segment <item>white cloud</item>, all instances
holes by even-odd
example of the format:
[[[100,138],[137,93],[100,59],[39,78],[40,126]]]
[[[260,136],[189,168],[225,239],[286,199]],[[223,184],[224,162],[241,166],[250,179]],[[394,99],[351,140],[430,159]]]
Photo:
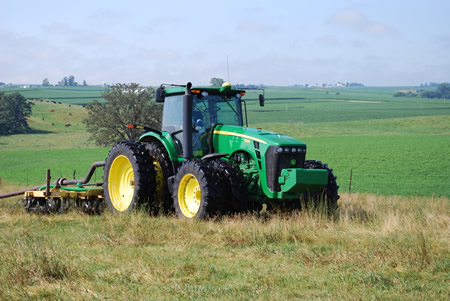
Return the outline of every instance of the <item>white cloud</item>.
[[[276,26],[262,23],[257,21],[247,20],[246,21],[242,21],[236,26],[236,30],[239,32],[248,33],[260,33],[262,34],[275,33],[280,31],[280,27]]]
[[[353,9],[344,9],[333,15],[326,20],[326,24],[339,26],[348,28],[354,30],[360,31],[376,36],[381,36],[392,35],[394,32],[394,30],[385,24],[374,21],[367,18],[357,11]]]

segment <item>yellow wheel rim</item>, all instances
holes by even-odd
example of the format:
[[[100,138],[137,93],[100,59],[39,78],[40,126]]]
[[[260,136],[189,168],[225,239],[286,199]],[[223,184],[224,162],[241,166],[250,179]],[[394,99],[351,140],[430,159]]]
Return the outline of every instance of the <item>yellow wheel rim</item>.
[[[178,200],[179,206],[184,216],[189,218],[193,218],[198,212],[200,208],[201,200],[201,189],[198,181],[194,175],[190,174],[186,174],[181,180],[178,189]]]
[[[108,184],[108,189],[112,205],[113,205],[115,209],[119,211],[123,211],[127,210],[130,206],[133,199],[135,182],[134,181],[134,174],[133,170],[132,165],[128,158],[123,155],[119,155],[121,156],[116,157],[112,163],[109,173]]]

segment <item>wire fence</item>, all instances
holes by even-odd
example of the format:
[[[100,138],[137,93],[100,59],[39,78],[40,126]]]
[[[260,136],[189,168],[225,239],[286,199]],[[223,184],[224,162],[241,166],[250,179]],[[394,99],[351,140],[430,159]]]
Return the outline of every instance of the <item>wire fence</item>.
[[[387,186],[394,187],[402,186],[403,191],[408,189],[415,190],[421,189],[430,190],[435,190],[440,194],[450,196],[450,173],[446,174],[421,174],[413,171],[411,174],[389,173],[355,173],[351,168],[348,173],[339,172],[339,179],[341,191],[347,191],[351,193],[353,189],[358,188],[355,190],[374,190],[375,186],[379,189]]]

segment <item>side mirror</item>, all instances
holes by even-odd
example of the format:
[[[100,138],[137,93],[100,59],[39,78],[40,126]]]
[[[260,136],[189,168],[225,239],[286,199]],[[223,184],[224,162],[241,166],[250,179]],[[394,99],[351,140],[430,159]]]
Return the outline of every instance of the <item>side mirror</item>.
[[[264,96],[265,95],[261,94],[259,96],[259,104],[262,108],[264,105],[264,100],[265,102]]]
[[[159,87],[156,91],[156,102],[161,103],[163,103],[165,99],[165,89],[163,87]]]

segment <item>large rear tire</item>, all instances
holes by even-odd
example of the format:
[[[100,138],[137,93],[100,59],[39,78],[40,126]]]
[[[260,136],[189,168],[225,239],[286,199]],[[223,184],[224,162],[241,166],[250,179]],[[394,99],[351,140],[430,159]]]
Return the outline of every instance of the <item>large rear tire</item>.
[[[123,213],[139,207],[147,209],[148,205],[152,202],[155,186],[155,172],[149,156],[144,146],[136,142],[128,141],[116,144],[110,151],[106,160],[104,171],[104,182],[103,186],[105,199],[110,209],[115,213]]]
[[[176,175],[173,190],[173,201],[176,214],[179,218],[188,219],[202,219],[221,212],[223,204],[223,180],[211,164],[203,161],[188,161],[183,164]]]
[[[155,173],[155,185],[154,202],[150,206],[150,210],[154,213],[161,213],[159,212],[167,213],[173,209],[172,203],[172,198],[168,188],[168,178],[173,176],[173,167],[168,153],[164,146],[160,143],[156,142],[149,142],[145,147],[147,150],[154,167]]]

